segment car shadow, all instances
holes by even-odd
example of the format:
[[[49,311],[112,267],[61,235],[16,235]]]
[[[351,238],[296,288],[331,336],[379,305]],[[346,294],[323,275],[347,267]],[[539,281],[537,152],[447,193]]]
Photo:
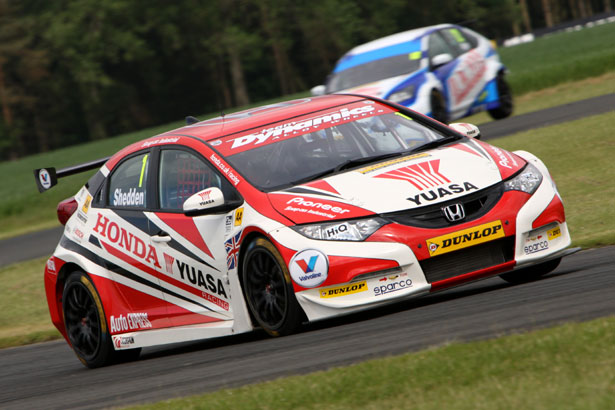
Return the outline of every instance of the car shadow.
[[[523,286],[510,284],[497,277],[493,277],[412,299],[407,299],[395,303],[312,323],[306,323],[294,334],[301,334],[319,331],[325,329],[367,321],[384,317],[402,312],[456,300],[518,286]],[[139,361],[189,353],[266,340],[275,340],[260,328],[253,331],[237,335],[227,336],[200,341],[186,342],[171,345],[148,348],[144,348]],[[563,269],[559,268],[552,272],[531,282],[547,281],[562,276],[578,272],[578,269]]]

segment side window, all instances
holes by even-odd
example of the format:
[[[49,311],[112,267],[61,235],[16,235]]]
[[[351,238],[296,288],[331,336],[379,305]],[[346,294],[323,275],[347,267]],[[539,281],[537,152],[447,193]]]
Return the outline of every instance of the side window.
[[[450,28],[448,29],[442,30],[442,33],[448,42],[457,50],[458,54],[461,54],[466,52],[473,48],[471,44],[465,36],[459,29],[455,28]]]
[[[436,33],[431,34],[429,38],[429,45],[428,43],[429,51],[429,57],[430,59],[438,55],[447,53],[454,57],[457,56],[455,52],[449,45],[439,32],[434,32]]]
[[[463,29],[462,32],[464,36],[468,41],[470,44],[472,48],[476,48],[478,46],[478,42],[479,42],[476,36],[468,29]]]
[[[161,210],[182,210],[184,201],[194,194],[204,189],[212,187],[216,187],[222,190],[226,198],[232,198],[235,192],[228,182],[216,173],[207,162],[192,153],[183,150],[171,149],[166,149],[161,151],[159,174],[159,197]]]
[[[116,207],[147,208],[147,198],[146,191],[148,175],[149,153],[145,153],[128,159],[121,163],[116,169],[110,177],[108,196],[107,200],[109,205]]]

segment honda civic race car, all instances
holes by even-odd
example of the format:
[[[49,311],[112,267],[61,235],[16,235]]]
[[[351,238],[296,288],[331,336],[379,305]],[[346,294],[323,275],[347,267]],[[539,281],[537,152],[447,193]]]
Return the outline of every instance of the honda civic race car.
[[[495,275],[513,283],[532,280],[556,268],[562,256],[572,253],[562,200],[543,162],[526,151],[509,152],[478,140],[477,127],[466,124],[446,125],[388,101],[357,95],[330,95],[270,105],[191,124],[132,144],[109,158],[61,170],[50,168],[34,170],[41,192],[55,185],[59,177],[90,169],[100,168],[74,196],[58,204],[58,215],[66,230],[45,267],[44,281],[51,319],[86,367],[96,367],[137,356],[141,347],[230,335],[261,328],[273,336],[289,334],[305,322],[321,320],[415,297]]]
[[[443,24],[398,33],[355,47],[340,58],[325,84],[312,88],[312,95],[321,95],[325,93],[358,93],[387,99],[428,115],[444,123],[486,110],[495,120],[507,117],[513,112],[513,100],[510,88],[505,79],[506,69],[489,40],[468,28],[449,24]]]

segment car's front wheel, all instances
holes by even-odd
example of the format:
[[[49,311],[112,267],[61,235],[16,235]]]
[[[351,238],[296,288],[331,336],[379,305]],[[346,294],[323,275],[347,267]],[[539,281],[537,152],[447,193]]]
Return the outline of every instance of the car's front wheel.
[[[242,275],[245,297],[251,313],[256,322],[270,335],[279,336],[291,333],[298,328],[303,319],[303,314],[295,297],[288,269],[281,255],[271,242],[263,238],[259,238],[249,243],[242,266]]]
[[[491,117],[495,119],[502,119],[510,116],[513,112],[514,106],[512,91],[503,74],[499,74],[497,77],[496,82],[499,98],[499,107],[492,109],[488,111]]]
[[[537,279],[556,269],[561,262],[561,258],[557,258],[540,264],[517,270],[499,275],[504,280],[512,284],[519,284],[529,282]]]

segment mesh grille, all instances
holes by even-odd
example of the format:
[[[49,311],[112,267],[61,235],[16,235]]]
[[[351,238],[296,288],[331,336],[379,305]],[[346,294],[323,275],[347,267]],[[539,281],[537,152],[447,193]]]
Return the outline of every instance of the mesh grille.
[[[496,185],[457,199],[429,206],[382,215],[390,220],[403,225],[427,228],[442,228],[474,220],[486,214],[499,200],[503,193],[503,186],[501,183]],[[465,218],[461,220],[453,222],[449,222],[445,217],[442,211],[442,208],[455,203],[461,203],[465,211]]]
[[[514,236],[511,236],[475,246],[441,255],[420,261],[420,265],[429,283],[439,281],[493,266],[512,260],[514,249]]]

